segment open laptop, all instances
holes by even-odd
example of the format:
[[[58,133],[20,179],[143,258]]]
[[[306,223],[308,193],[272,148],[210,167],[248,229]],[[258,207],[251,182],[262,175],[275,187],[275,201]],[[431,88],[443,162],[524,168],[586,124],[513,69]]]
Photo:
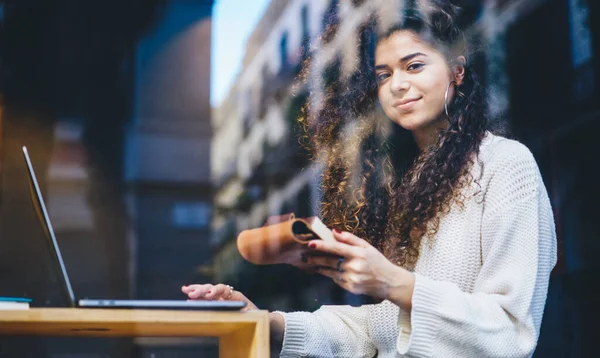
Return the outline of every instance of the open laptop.
[[[23,146],[23,153],[27,165],[29,181],[34,209],[41,224],[53,256],[53,262],[57,270],[61,271],[60,279],[70,306],[74,307],[95,308],[127,308],[150,309],[177,309],[200,310],[239,310],[247,305],[242,301],[216,300],[212,301],[164,300],[135,300],[113,299],[82,299],[76,300],[62,257],[40,189],[36,177],[27,148]]]

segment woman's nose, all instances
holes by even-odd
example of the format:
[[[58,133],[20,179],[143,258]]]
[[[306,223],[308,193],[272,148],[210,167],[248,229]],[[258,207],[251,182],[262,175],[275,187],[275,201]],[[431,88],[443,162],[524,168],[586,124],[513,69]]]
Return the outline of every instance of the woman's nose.
[[[410,86],[410,84],[402,74],[398,73],[394,73],[392,77],[392,79],[390,89],[393,93],[396,93],[407,90]]]

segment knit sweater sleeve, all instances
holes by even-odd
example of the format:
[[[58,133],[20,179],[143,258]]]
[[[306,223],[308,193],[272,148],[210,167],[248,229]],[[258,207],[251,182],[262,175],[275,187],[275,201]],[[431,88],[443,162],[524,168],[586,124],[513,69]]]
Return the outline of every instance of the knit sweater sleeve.
[[[376,350],[371,341],[368,331],[368,306],[355,307],[349,306],[330,306],[326,305],[314,312],[293,312],[289,313],[277,312],[285,318],[285,332],[280,357],[372,357],[376,354]]]
[[[416,274],[410,317],[397,340],[397,353],[418,357],[439,356],[507,357],[527,357],[532,355],[536,346],[548,287],[549,275],[556,262],[556,240],[554,222],[549,200],[536,163],[528,149],[520,144],[511,145],[498,149],[501,153],[489,167],[491,180],[482,184],[485,190],[484,205],[481,227],[481,269],[476,279],[473,292],[463,292],[455,283],[433,280],[423,275]]]

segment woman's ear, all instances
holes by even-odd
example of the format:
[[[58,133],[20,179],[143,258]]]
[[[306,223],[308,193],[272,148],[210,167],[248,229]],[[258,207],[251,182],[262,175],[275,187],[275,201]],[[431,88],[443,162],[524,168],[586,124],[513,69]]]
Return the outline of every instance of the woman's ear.
[[[457,58],[453,69],[454,79],[456,82],[457,86],[462,84],[464,79],[465,70],[466,64],[466,58],[462,55],[458,57]]]

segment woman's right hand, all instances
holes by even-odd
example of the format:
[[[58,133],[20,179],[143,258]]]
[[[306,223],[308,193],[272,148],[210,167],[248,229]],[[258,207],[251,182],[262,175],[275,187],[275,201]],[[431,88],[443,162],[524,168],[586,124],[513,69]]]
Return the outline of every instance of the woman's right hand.
[[[258,310],[257,306],[244,295],[240,292],[225,284],[218,284],[214,285],[210,284],[194,284],[182,287],[182,292],[187,295],[189,300],[237,300],[246,302],[246,307],[241,311]],[[277,313],[270,312],[269,316],[271,339],[271,343],[277,345],[281,345],[284,337],[285,323],[283,316]]]
[[[182,287],[182,292],[187,295],[189,300],[229,300],[242,301],[246,302],[246,306],[241,311],[258,310],[255,304],[240,292],[225,284],[193,284]]]

